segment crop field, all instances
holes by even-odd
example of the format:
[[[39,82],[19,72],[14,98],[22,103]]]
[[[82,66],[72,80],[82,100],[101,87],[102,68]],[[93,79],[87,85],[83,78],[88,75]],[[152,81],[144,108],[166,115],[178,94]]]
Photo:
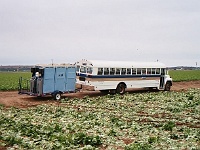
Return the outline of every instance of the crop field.
[[[0,72],[0,89],[1,91],[12,90],[17,90],[18,88],[18,82],[20,77],[22,77],[26,79],[30,79],[31,75],[31,73],[29,72]],[[25,84],[24,85],[25,87]]]
[[[191,149],[195,150],[200,149],[200,89],[192,89],[186,92],[163,92],[127,93],[123,95],[108,95],[95,97],[91,98],[87,96],[81,99],[77,98],[69,99],[71,98],[62,99],[58,105],[41,105],[25,109],[13,108],[15,107],[5,108],[2,104],[0,107],[0,140],[1,146],[17,149],[115,149],[138,150],[163,149]]]
[[[195,150],[200,149],[200,89],[197,88],[179,92],[174,91],[170,92],[163,92],[165,91],[155,92],[127,93],[124,95],[108,95],[92,97],[87,96],[83,98],[67,98],[63,99],[56,104],[40,105],[23,109],[12,107],[6,107],[0,103],[0,148],[15,149],[117,149],[136,150],[171,149],[191,149]],[[0,91],[17,90],[19,77],[28,79],[32,76],[30,72],[0,72]],[[177,70],[168,72],[174,81],[185,81],[200,80],[200,70],[189,71]],[[8,99],[15,99],[15,96]]]
[[[189,81],[200,80],[200,70],[171,70],[170,69],[169,74],[175,82],[178,81]]]

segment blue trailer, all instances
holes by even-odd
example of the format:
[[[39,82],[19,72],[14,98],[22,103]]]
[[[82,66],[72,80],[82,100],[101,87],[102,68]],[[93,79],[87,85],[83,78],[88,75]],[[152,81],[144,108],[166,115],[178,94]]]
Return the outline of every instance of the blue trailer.
[[[32,68],[31,69],[32,76],[31,79],[27,80],[27,84],[25,90],[24,87],[23,80],[21,77],[19,80],[19,94],[27,94],[35,96],[39,96],[52,95],[55,100],[57,100],[61,99],[61,95],[64,93],[70,93],[75,92],[76,76],[76,71],[75,66],[70,65],[66,66],[64,65],[60,65],[58,66],[36,66]]]

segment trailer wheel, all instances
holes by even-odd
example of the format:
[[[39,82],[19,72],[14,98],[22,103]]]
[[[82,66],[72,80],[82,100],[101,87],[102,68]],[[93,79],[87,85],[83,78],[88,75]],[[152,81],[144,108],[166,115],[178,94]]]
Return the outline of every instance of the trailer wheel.
[[[54,100],[60,100],[61,98],[61,93],[57,92],[54,94],[53,95]]]
[[[125,90],[126,86],[122,83],[121,83],[117,86],[116,91],[118,94],[124,94],[125,92]]]
[[[169,83],[168,81],[165,85],[164,91],[165,90],[166,91],[170,91],[171,85],[170,81]]]

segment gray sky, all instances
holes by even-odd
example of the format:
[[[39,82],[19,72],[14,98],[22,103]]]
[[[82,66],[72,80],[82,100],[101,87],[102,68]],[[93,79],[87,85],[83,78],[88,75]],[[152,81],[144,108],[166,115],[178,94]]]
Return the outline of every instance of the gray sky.
[[[200,67],[200,0],[58,0],[0,0],[0,65],[9,65],[18,64],[22,65],[44,63],[51,63],[52,58],[55,63],[63,63],[74,62],[83,59],[125,60],[132,61],[154,61],[158,60],[164,63],[168,66],[186,65],[191,66],[195,66],[196,61]]]

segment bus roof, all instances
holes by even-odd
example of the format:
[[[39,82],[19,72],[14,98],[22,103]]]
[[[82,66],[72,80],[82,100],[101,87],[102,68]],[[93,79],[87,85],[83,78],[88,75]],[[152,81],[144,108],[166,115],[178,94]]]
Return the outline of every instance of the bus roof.
[[[115,61],[99,60],[82,60],[77,62],[76,61],[75,65],[86,66],[104,68],[166,68],[166,67],[163,63],[157,62],[142,62],[126,61]]]

